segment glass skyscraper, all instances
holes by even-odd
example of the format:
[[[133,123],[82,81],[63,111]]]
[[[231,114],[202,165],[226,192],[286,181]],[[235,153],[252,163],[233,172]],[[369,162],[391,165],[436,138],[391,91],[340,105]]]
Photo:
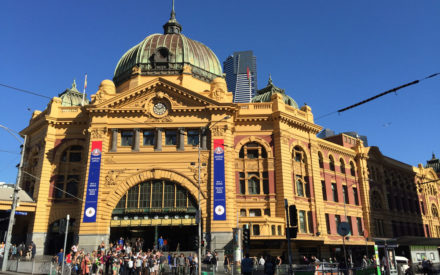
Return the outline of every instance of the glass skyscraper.
[[[226,75],[226,79],[228,90],[233,92],[234,98],[234,102],[241,103],[249,103],[256,92],[257,88],[257,72],[256,57],[254,56],[252,51],[243,51],[241,52],[235,52],[230,56],[223,62],[223,70]]]

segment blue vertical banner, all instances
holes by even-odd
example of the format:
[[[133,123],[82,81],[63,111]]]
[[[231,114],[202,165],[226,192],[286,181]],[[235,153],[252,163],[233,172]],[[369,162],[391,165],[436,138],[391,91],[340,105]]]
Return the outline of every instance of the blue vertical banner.
[[[214,150],[213,154],[214,160],[214,189],[213,187],[214,195],[214,213],[213,220],[226,220],[226,208],[225,185],[225,173],[224,150],[224,139],[214,139]]]
[[[96,217],[98,197],[99,185],[100,172],[102,149],[102,141],[92,141],[91,155],[90,159],[89,172],[87,187],[86,199],[85,202],[83,222],[86,223],[96,222]]]

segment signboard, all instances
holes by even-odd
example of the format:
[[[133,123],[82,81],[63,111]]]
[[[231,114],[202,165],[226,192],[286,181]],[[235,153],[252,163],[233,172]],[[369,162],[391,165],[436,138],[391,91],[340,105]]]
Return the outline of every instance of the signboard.
[[[345,222],[342,222],[338,225],[337,230],[338,234],[342,236],[345,236],[349,234],[350,232],[350,227],[349,223]]]
[[[96,222],[96,217],[98,197],[99,186],[100,170],[102,150],[102,141],[92,141],[91,155],[90,159],[89,170],[89,174],[87,186],[87,190],[84,211],[83,223],[87,223]]]
[[[213,154],[214,162],[214,188],[213,186],[214,194],[214,203],[213,201],[214,209],[214,213],[213,220],[226,220],[226,209],[225,186],[225,176],[224,153],[224,139],[214,139],[214,150]]]

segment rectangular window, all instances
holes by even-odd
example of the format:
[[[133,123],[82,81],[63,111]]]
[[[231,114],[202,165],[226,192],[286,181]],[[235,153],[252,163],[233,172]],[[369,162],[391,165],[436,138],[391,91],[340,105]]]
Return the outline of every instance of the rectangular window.
[[[64,176],[62,175],[58,175],[56,179],[55,186],[57,188],[54,188],[53,193],[53,197],[56,198],[63,198],[64,184]]]
[[[252,227],[253,231],[253,235],[255,236],[259,236],[260,234],[260,229],[259,225],[255,224],[257,225],[253,225]]]
[[[347,221],[349,225],[350,231],[349,235],[353,235],[353,229],[351,216],[347,216]]]
[[[258,158],[258,149],[247,149],[247,158],[250,159],[254,159]]]
[[[139,192],[138,191],[139,186],[137,185],[128,190],[127,199],[127,208],[138,208],[138,196]]]
[[[304,179],[304,183],[305,193],[306,197],[310,197],[310,190],[309,177],[305,176]]]
[[[301,210],[299,211],[298,212],[299,224],[299,228],[301,233],[307,233],[306,224],[306,222],[305,211]]]
[[[271,216],[271,212],[269,208],[265,208],[267,209],[264,209],[264,215],[269,216]]]
[[[282,235],[282,230],[281,226],[279,226],[277,227],[278,235]]]
[[[332,187],[333,199],[334,202],[338,202],[338,192],[336,183],[332,183]]]
[[[359,205],[359,201],[357,188],[355,186],[353,189],[353,194],[355,205]]]
[[[424,202],[422,201],[420,202],[420,206],[422,214],[423,215],[425,215]]]
[[[349,203],[348,194],[347,186],[345,185],[342,186],[343,188],[342,192],[343,190],[344,203],[347,204]]]
[[[268,172],[264,172],[262,173],[263,177],[263,190],[264,194],[269,194],[269,183]]]
[[[152,208],[161,208],[162,206],[162,182],[160,181],[156,181],[154,182],[153,183],[152,191],[154,195],[153,197],[152,195]]]
[[[121,131],[121,146],[132,146],[133,144],[133,138],[134,134],[133,131],[123,130],[125,131]]]
[[[358,217],[356,218],[357,224],[358,234],[361,235],[363,235],[364,231],[363,233],[362,220],[362,218]]]
[[[329,214],[325,214],[326,225],[327,233],[327,234],[331,234],[331,230],[330,223]]]
[[[187,197],[186,194],[186,190],[179,186],[177,187],[176,188],[176,207],[179,208],[186,208],[187,206],[186,201]]]
[[[310,211],[307,212],[308,223],[308,227],[309,233],[314,233],[313,223],[313,219],[312,212]]]
[[[254,217],[261,216],[261,209],[250,209],[249,211],[249,215],[250,217]]]
[[[341,223],[341,219],[340,215],[335,215],[335,220],[336,228],[338,228],[340,223]]]
[[[155,142],[155,132],[152,130],[145,130],[143,133],[143,145],[148,146],[153,146]]]
[[[188,130],[187,133],[187,144],[195,146],[199,144],[199,131],[197,130]]]
[[[149,182],[145,182],[141,184],[140,195],[140,208],[150,208],[150,199],[151,187],[151,183]]]
[[[246,209],[241,209],[240,212],[240,217],[246,217]]]
[[[174,206],[174,193],[175,185],[172,183],[167,183],[165,184],[164,203],[164,207],[169,208],[173,208]]]
[[[276,229],[275,225],[272,225],[271,228],[271,233],[272,235],[276,235]]]
[[[241,172],[239,174],[240,194],[245,194],[246,190],[245,183],[245,173]]]
[[[165,135],[166,143],[164,144],[169,145],[177,145],[177,131],[173,130],[168,130],[166,132],[165,130]]]
[[[321,181],[322,189],[323,198],[326,202],[327,199],[326,186],[326,185],[325,181]]]
[[[73,198],[73,196],[77,196],[78,190],[79,175],[68,175],[67,179],[66,192],[65,197],[68,198]]]

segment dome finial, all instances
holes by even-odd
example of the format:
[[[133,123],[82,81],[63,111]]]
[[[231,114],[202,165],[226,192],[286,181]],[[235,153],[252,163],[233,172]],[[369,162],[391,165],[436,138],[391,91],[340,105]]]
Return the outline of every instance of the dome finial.
[[[72,85],[71,89],[72,88],[76,88],[76,81],[74,78]]]
[[[175,15],[175,11],[174,7],[175,2],[176,1],[172,0],[172,9],[171,13],[170,18],[167,23],[163,26],[164,30],[164,34],[178,34],[181,32],[182,28],[182,27],[177,21]]]
[[[268,85],[272,85],[273,83],[272,78],[270,72],[269,74]]]

